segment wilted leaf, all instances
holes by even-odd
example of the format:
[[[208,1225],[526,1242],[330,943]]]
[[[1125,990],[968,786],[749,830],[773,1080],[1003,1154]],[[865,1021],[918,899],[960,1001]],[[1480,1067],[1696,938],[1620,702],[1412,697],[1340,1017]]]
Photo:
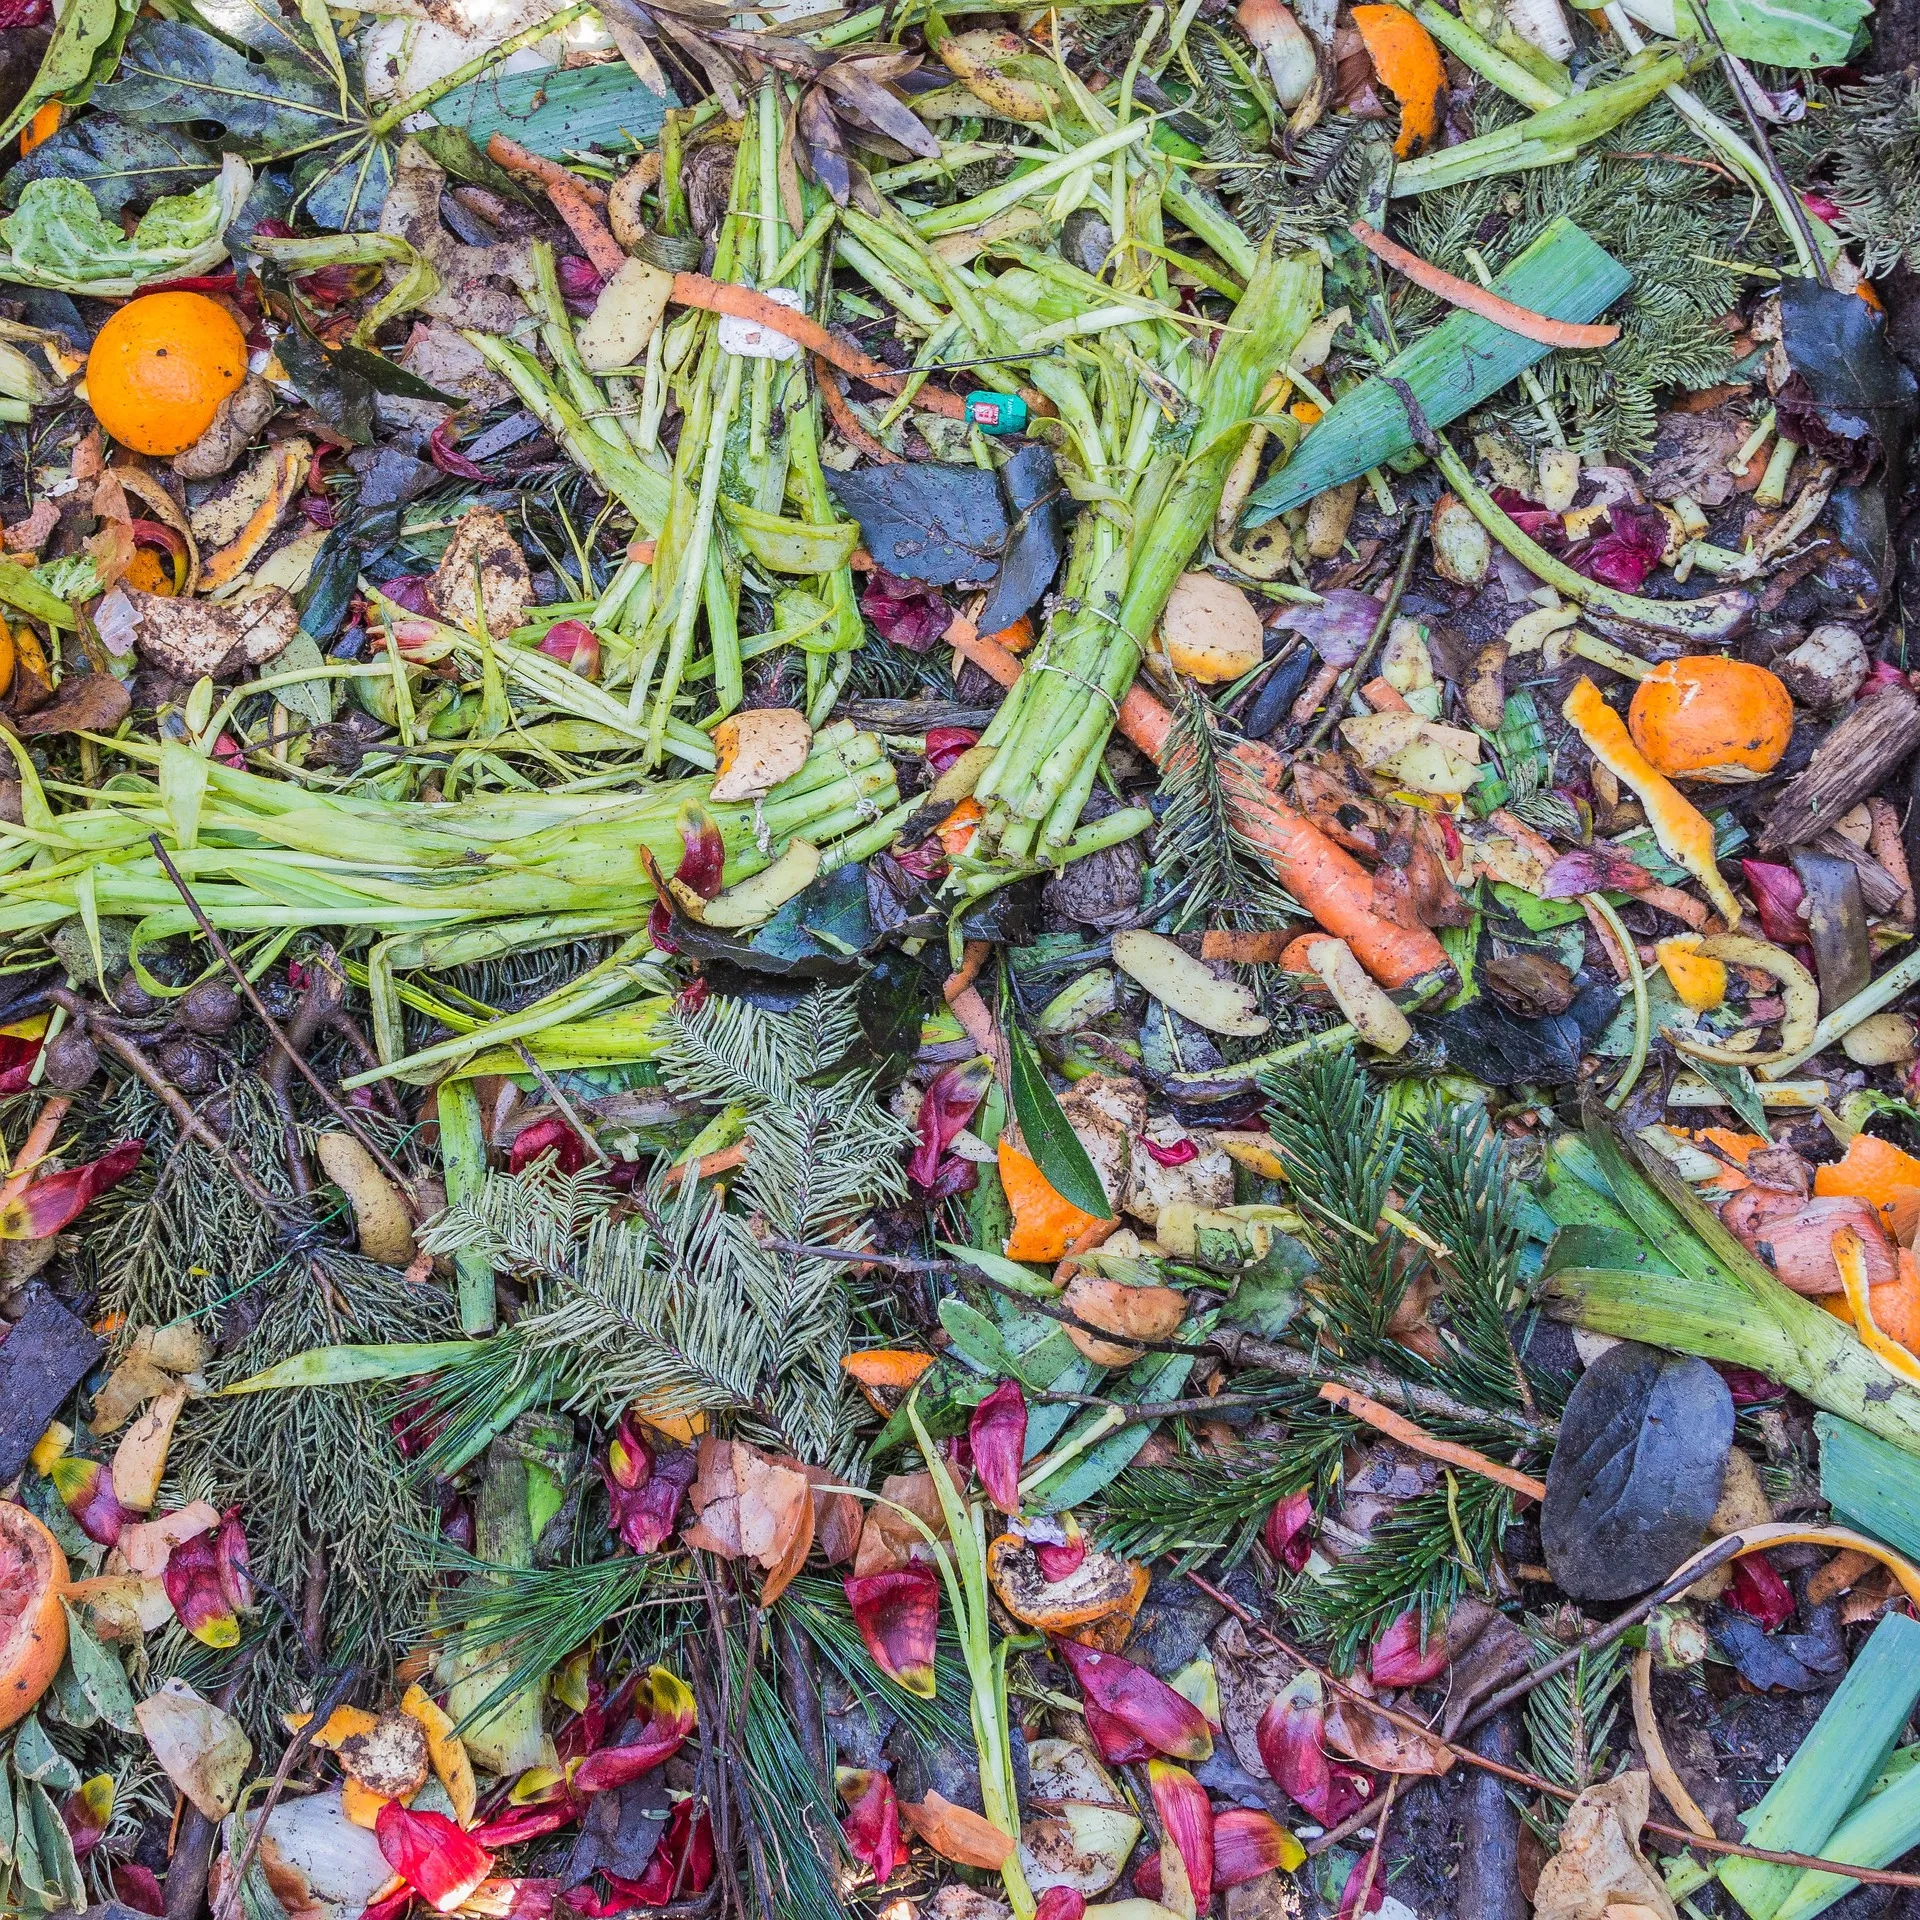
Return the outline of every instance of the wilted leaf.
[[[1623,1342],[1583,1373],[1568,1401],[1548,1476],[1541,1526],[1546,1559],[1557,1583],[1576,1599],[1619,1600],[1654,1587],[1698,1547],[1718,1499],[1733,1431],[1733,1405],[1727,1385],[1706,1361]]]
[[[925,461],[865,467],[846,473],[828,473],[828,484],[840,506],[860,523],[864,545],[877,564],[893,574],[943,585],[991,580],[1009,530],[996,478],[978,468]]]
[[[1560,1833],[1559,1852],[1542,1868],[1534,1897],[1534,1920],[1602,1920],[1621,1905],[1635,1902],[1663,1920],[1677,1920],[1676,1910],[1664,1884],[1639,1849],[1639,1836],[1650,1806],[1650,1778],[1645,1771],[1633,1770],[1582,1792],[1568,1811]]]
[[[135,1717],[160,1767],[186,1797],[206,1818],[218,1820],[232,1809],[253,1754],[250,1741],[238,1722],[196,1693],[185,1681],[174,1679],[136,1706]]]

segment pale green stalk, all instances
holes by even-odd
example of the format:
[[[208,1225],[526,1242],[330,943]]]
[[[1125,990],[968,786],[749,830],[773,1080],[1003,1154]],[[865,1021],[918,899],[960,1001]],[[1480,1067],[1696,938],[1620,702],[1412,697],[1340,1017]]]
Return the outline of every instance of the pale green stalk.
[[[924,237],[933,238],[979,225],[1016,205],[1033,194],[1052,189],[1074,173],[1107,158],[1113,152],[1138,143],[1150,135],[1152,120],[1144,119],[1095,137],[1083,146],[1060,155],[1033,170],[969,200],[933,210],[915,217],[913,224]]]

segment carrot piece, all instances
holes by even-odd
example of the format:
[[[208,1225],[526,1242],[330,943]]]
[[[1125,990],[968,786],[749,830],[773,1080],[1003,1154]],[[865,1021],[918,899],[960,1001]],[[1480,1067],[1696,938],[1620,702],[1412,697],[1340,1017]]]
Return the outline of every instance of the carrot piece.
[[[0,1206],[5,1206],[17,1199],[29,1183],[34,1169],[48,1156],[59,1127],[73,1104],[70,1096],[56,1095],[47,1100],[40,1110],[14,1164],[14,1170],[0,1187]]]
[[[691,273],[676,274],[672,298],[676,303],[751,320],[788,338],[843,371],[892,393],[913,371],[892,369],[837,338],[811,316],[787,307],[750,288]],[[958,395],[924,385],[912,403],[920,410],[959,420],[966,417],[965,401]],[[1037,391],[1023,387],[1018,390],[1034,415],[1053,416],[1057,409]]]
[[[744,1140],[705,1156],[694,1162],[668,1168],[662,1177],[664,1184],[670,1187],[680,1185],[690,1174],[697,1179],[705,1179],[745,1164],[748,1156],[750,1142]]]
[[[64,119],[65,109],[61,101],[54,99],[46,102],[36,111],[20,137],[20,155],[25,158],[59,131]]]
[[[1552,319],[1460,279],[1407,250],[1364,221],[1353,220],[1348,230],[1373,254],[1410,281],[1447,302],[1485,318],[1519,336],[1553,347],[1583,349],[1606,347],[1619,337],[1620,327],[1612,324],[1579,324]],[[1388,10],[1368,7],[1369,12]]]
[[[487,142],[486,155],[509,172],[539,184],[596,271],[609,279],[627,263],[628,256],[613,236],[579,180],[558,163],[530,151],[501,133],[494,133]]]
[[[817,388],[832,426],[850,446],[877,464],[901,464],[904,460],[877,440],[860,421],[840,387],[831,363],[817,352],[814,356]]]
[[[1330,1382],[1319,1388],[1319,1397],[1418,1453],[1469,1470],[1537,1501],[1545,1500],[1546,1483],[1495,1461],[1469,1447],[1434,1437],[1410,1420],[1364,1395]]]
[[[997,1146],[998,1173],[1015,1222],[1004,1251],[1007,1257],[1017,1261],[1058,1262],[1091,1231],[1108,1225],[1060,1196],[1028,1155],[1002,1137]]]
[[[943,993],[950,1004],[958,994],[975,984],[992,950],[992,943],[985,940],[971,940],[965,943],[961,967],[944,982]]]
[[[872,1349],[848,1354],[842,1358],[840,1369],[856,1382],[869,1403],[882,1418],[889,1418],[924,1373],[935,1364],[933,1355],[915,1350]]]
[[[1224,758],[1225,783],[1238,826],[1270,863],[1281,882],[1326,931],[1346,940],[1367,970],[1385,987],[1395,988],[1450,966],[1443,948],[1428,928],[1403,928],[1373,911],[1373,876],[1279,796],[1288,764],[1262,742],[1240,741]],[[1119,703],[1118,726],[1124,737],[1158,763],[1169,751],[1172,713],[1138,684]],[[946,642],[1005,687],[1019,678],[1020,661],[1000,643],[980,635],[969,623],[956,619],[945,632]]]
[[[1209,929],[1202,936],[1201,957],[1206,960],[1216,960],[1239,964],[1269,964],[1282,961],[1289,945],[1289,936],[1283,931],[1251,931],[1232,929]]]

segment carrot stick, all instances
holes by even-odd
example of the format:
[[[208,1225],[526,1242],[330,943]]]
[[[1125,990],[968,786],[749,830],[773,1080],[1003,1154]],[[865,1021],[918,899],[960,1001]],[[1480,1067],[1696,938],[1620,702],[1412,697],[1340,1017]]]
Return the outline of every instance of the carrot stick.
[[[1473,1472],[1534,1500],[1543,1501],[1546,1491],[1544,1482],[1495,1461],[1469,1447],[1434,1437],[1410,1420],[1375,1401],[1352,1390],[1329,1382],[1320,1387],[1318,1397],[1369,1425],[1417,1453]]]
[[[877,464],[900,464],[903,458],[884,446],[861,423],[839,385],[830,362],[815,354],[816,383],[825,409],[833,426],[848,444]]]
[[[991,951],[991,943],[984,940],[971,940],[964,945],[961,967],[945,981],[943,991],[950,1005],[958,995],[975,984]]]
[[[670,1187],[681,1185],[690,1174],[697,1179],[704,1179],[746,1164],[751,1141],[743,1140],[693,1162],[668,1168],[663,1176],[663,1183]]]
[[[1348,230],[1371,252],[1415,284],[1446,301],[1494,322],[1511,332],[1547,346],[1578,349],[1606,347],[1619,337],[1620,327],[1610,324],[1580,324],[1554,320],[1461,280],[1403,248],[1366,222],[1353,220]]]
[[[628,256],[608,229],[580,181],[559,163],[531,152],[503,134],[495,133],[488,141],[486,151],[489,158],[509,172],[539,184],[597,272],[608,279],[626,264]]]
[[[1249,841],[1266,857],[1283,885],[1328,932],[1346,940],[1371,975],[1390,989],[1451,965],[1437,938],[1427,928],[1403,928],[1373,910],[1373,879],[1360,864],[1278,796],[1288,768],[1284,758],[1261,742],[1239,741],[1223,758],[1224,782],[1237,823]],[[1119,703],[1118,728],[1129,740],[1158,763],[1166,758],[1172,727],[1171,712],[1138,684]],[[943,636],[950,645],[1002,685],[1011,686],[1020,674],[1020,660],[996,641],[978,634],[969,622],[955,620]]]
[[[1269,930],[1208,929],[1202,935],[1201,957],[1206,960],[1219,960],[1237,964],[1267,964],[1279,962],[1293,938],[1285,931]]]

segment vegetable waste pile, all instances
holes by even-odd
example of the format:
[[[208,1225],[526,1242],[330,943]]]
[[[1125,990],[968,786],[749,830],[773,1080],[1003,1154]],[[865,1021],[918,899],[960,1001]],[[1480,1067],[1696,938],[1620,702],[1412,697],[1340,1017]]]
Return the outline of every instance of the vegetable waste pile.
[[[0,1915],[118,1920],[584,1920],[633,1912],[767,1920],[1787,1920],[1920,1914],[1920,664],[1906,652],[1920,553],[1906,454],[1920,411],[1920,74],[1903,0],[1412,0],[734,10],[713,1],[0,0]]]

